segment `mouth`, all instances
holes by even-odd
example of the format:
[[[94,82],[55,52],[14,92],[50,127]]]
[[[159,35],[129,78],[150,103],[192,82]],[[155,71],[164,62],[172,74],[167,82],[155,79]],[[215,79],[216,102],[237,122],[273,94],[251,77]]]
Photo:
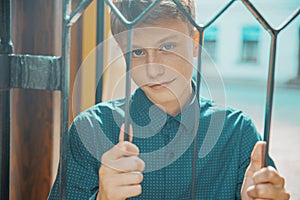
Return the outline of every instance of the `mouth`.
[[[159,83],[154,83],[147,85],[152,89],[157,90],[165,88],[169,88],[168,87],[171,83],[175,81],[175,79],[170,80],[172,81],[167,81]]]

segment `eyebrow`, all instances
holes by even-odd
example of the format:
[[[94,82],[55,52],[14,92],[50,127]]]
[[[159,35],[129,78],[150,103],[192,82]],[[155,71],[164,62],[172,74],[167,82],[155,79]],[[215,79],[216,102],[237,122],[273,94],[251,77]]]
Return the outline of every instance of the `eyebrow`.
[[[168,36],[159,40],[157,43],[158,44],[164,43],[165,42],[170,39],[173,39],[178,37],[178,34],[172,34]]]
[[[159,40],[156,44],[158,45],[167,41],[171,39],[177,38],[178,36],[178,34],[173,34],[169,35]],[[141,49],[145,47],[141,46],[133,44],[132,47],[132,49]],[[125,48],[126,48],[126,45],[122,46]]]

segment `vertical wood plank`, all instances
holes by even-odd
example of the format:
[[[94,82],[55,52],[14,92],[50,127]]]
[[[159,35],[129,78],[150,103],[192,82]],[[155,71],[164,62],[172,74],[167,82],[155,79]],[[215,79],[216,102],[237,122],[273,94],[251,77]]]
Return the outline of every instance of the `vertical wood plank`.
[[[28,90],[14,89],[12,91],[11,114],[12,118],[11,122],[12,126],[11,139],[11,160],[10,187],[11,199],[46,199],[51,186],[52,180],[53,141],[53,121],[54,111],[53,100],[54,96],[53,92],[37,90]],[[13,41],[16,54],[53,55],[59,55],[60,43],[61,45],[60,36],[55,35],[55,29],[61,29],[61,23],[56,21],[56,15],[61,16],[61,6],[62,1],[56,0],[49,1],[37,0],[13,0]]]

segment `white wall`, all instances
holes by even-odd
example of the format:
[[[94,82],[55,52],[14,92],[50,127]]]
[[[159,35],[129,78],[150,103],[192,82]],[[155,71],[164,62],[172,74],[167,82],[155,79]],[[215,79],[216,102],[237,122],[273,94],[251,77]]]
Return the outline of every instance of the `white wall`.
[[[270,41],[271,41],[269,34],[257,21],[240,1],[236,1],[213,25],[218,27],[217,59],[215,63],[217,67],[220,71],[224,78],[258,80],[265,81],[267,77],[269,58]],[[278,37],[276,61],[276,82],[285,82],[293,78],[297,75],[298,65],[299,31],[300,23],[300,16],[280,33]],[[252,1],[253,3],[270,24],[274,27],[276,27],[288,17],[299,5],[299,1],[293,0],[288,1],[284,0],[265,0],[261,1]],[[249,64],[241,63],[240,60],[242,45],[242,27],[246,25],[258,25],[261,29],[261,38],[259,48],[259,60],[257,64]],[[216,1],[197,1],[197,22],[205,24],[213,15],[229,1],[220,0]]]

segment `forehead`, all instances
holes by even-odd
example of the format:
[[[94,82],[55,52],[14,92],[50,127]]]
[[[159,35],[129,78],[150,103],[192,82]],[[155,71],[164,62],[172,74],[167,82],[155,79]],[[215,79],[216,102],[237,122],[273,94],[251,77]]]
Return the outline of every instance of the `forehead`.
[[[191,40],[193,39],[190,33],[190,31],[189,27],[187,23],[181,20],[164,19],[154,24],[139,24],[133,29],[132,34],[133,32],[132,42],[133,46],[143,46],[154,47],[158,45],[156,44],[160,44],[169,41],[184,41]],[[121,41],[123,41],[121,45],[125,48],[126,44],[127,32],[123,32],[121,37]]]

